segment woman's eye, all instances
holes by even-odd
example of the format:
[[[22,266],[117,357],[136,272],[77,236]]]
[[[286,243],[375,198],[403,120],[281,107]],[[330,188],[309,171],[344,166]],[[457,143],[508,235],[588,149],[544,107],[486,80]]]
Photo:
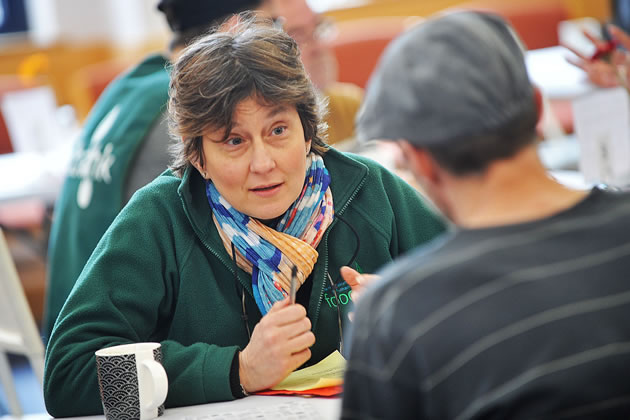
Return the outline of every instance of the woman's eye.
[[[286,131],[286,127],[284,126],[277,126],[279,127],[275,127],[272,131],[274,135],[281,135]]]
[[[243,141],[242,138],[238,137],[234,137],[229,139],[226,141],[226,144],[234,146],[240,145]]]

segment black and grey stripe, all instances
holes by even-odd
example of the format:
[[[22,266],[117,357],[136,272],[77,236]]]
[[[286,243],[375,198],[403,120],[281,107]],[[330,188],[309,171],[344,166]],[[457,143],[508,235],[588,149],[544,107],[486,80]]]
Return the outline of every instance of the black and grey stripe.
[[[490,418],[630,418],[630,240],[630,195],[595,190],[584,201],[566,211],[546,219],[519,225],[459,232],[441,248],[429,255],[421,251],[408,257],[384,272],[384,281],[366,297],[358,309],[346,382],[343,417],[467,419]]]

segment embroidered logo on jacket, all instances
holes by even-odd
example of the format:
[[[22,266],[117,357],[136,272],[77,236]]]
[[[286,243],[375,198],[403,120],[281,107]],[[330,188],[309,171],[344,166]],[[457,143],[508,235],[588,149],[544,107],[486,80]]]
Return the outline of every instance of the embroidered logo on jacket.
[[[70,177],[81,178],[77,191],[76,199],[79,208],[84,209],[90,205],[93,193],[93,183],[98,182],[111,183],[111,169],[117,157],[113,154],[114,144],[108,143],[101,149],[101,143],[114,124],[120,112],[120,106],[115,106],[98,125],[93,134],[88,149],[77,148],[74,150],[68,173]]]

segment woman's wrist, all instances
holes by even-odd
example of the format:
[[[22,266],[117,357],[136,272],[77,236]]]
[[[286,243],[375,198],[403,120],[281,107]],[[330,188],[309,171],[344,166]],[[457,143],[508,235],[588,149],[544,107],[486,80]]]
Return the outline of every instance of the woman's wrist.
[[[249,382],[247,373],[247,369],[246,358],[243,352],[239,351],[238,356],[238,368],[239,382],[241,389],[241,391],[245,396],[250,394],[253,391]]]
[[[229,377],[231,393],[235,399],[243,398],[250,395],[250,394],[241,383],[240,374],[240,351],[235,354],[231,365]]]

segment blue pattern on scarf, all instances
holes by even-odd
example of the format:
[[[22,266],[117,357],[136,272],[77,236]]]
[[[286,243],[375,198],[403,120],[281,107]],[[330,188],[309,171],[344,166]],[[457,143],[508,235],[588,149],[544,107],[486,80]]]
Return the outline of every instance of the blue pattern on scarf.
[[[206,183],[206,192],[208,201],[219,224],[225,230],[230,228],[232,241],[237,250],[253,265],[252,278],[252,287],[255,300],[262,314],[266,314],[274,303],[284,298],[282,292],[275,287],[273,275],[279,271],[278,267],[282,257],[282,252],[268,241],[256,235],[259,240],[258,244],[252,243],[250,236],[251,232],[247,226],[251,219],[248,215],[241,213],[223,199],[212,182],[209,179]],[[330,176],[321,157],[314,157],[305,177],[305,187],[302,194],[289,208],[278,223],[275,229],[300,239],[308,227],[314,211],[324,214],[325,208],[321,203],[330,184]],[[295,208],[296,212],[294,219],[289,220]],[[319,229],[321,222],[314,226]],[[321,206],[320,210],[314,207]]]

